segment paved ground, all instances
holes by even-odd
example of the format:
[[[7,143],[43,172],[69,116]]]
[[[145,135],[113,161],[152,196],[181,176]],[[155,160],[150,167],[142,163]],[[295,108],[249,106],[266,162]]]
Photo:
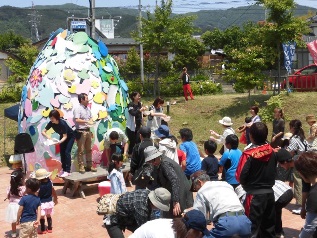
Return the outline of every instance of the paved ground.
[[[55,213],[53,216],[53,233],[43,235],[39,235],[39,237],[58,238],[90,238],[109,237],[106,230],[103,226],[102,217],[96,214],[97,199],[99,198],[98,189],[96,185],[91,185],[85,190],[86,200],[79,197],[75,198],[70,197],[69,190],[65,196],[61,194],[62,186],[55,186],[59,199],[59,203],[55,208]],[[299,232],[304,222],[298,215],[293,215],[290,211],[295,208],[294,199],[283,211],[283,224],[286,238],[298,237]],[[11,225],[4,221],[6,207],[8,203],[6,201],[0,203],[0,237],[10,237]],[[5,167],[0,169],[0,198],[3,199],[6,197],[6,189],[9,184],[11,171],[9,168]],[[127,231],[124,237],[128,237],[131,233]]]

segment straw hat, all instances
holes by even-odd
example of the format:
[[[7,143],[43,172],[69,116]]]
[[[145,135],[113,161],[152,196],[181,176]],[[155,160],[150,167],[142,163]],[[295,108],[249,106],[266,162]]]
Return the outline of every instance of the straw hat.
[[[163,211],[169,211],[170,207],[171,194],[167,189],[160,187],[162,188],[158,188],[153,191],[150,192],[148,196],[153,205],[159,209]]]
[[[316,122],[317,121],[315,116],[313,115],[307,115],[306,118],[306,122]]]
[[[41,169],[36,170],[35,175],[33,177],[39,180],[40,180],[50,177],[51,173],[52,172],[49,172],[45,169],[43,168],[39,168]]]
[[[219,120],[219,123],[226,126],[230,126],[233,125],[233,124],[230,117],[225,117],[221,120]]]

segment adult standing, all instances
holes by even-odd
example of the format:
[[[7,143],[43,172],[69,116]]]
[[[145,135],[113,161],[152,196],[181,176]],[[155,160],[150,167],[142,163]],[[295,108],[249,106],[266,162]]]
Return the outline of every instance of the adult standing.
[[[289,145],[287,149],[291,154],[293,157],[294,162],[299,156],[301,154],[310,149],[310,144],[306,141],[304,132],[302,128],[302,124],[300,120],[294,119],[296,120],[291,120],[289,124],[291,134],[292,133],[293,134],[289,141]],[[303,191],[303,183],[300,175],[297,171],[296,169],[293,170],[294,186],[294,196],[296,200],[296,204],[301,206],[301,208],[293,210],[292,211],[293,213],[298,214],[305,213],[305,205],[308,192],[309,191]],[[307,186],[304,186],[304,190],[305,188]]]
[[[162,118],[166,117],[166,114],[163,113],[163,108],[164,100],[160,97],[158,97],[154,100],[153,105],[151,105],[149,109],[150,113],[150,115],[148,115],[147,126],[148,127],[150,128],[152,133],[151,136],[152,139],[157,139],[157,137],[154,132],[156,130],[161,126]]]
[[[163,155],[156,147],[152,146],[148,146],[144,151],[145,158],[145,162],[154,165],[157,170],[157,181],[158,185],[165,188],[170,192],[172,196],[171,201],[171,206],[169,212],[162,213],[164,218],[170,218],[180,216],[183,210],[187,208],[192,207],[193,203],[193,195],[190,189],[190,184],[180,166],[175,162],[168,158],[161,156]]]
[[[222,144],[222,147],[220,151],[220,154],[222,154],[227,151],[228,151],[228,147],[227,149],[225,145],[225,140],[228,135],[235,134],[235,132],[233,128],[232,127],[233,124],[230,117],[225,117],[221,120],[219,120],[219,123],[223,126],[224,130],[222,135],[218,134],[218,133],[212,130],[210,130],[210,134],[215,136],[219,138],[216,138],[212,136],[210,136],[210,139],[218,144]]]
[[[47,139],[51,139],[51,136],[47,134],[47,129],[48,131],[51,127],[60,137],[60,139],[58,143],[60,146],[60,152],[62,167],[62,169],[59,174],[59,177],[65,177],[69,175],[70,175],[71,163],[71,152],[75,139],[73,130],[69,126],[66,121],[62,120],[58,111],[56,110],[51,110],[49,114],[49,117],[50,121],[42,132],[42,135],[46,137]]]
[[[279,108],[275,108],[274,111],[273,130],[271,142],[271,145],[273,148],[280,147],[282,142],[282,138],[284,134],[285,127],[285,123],[282,109]]]
[[[127,229],[133,232],[142,225],[151,219],[152,208],[153,209],[157,208],[163,211],[168,211],[170,202],[171,196],[170,192],[163,188],[158,188],[152,191],[142,189],[136,190],[132,192],[128,192],[120,196],[117,202],[116,207],[116,213],[110,216],[110,225],[106,220],[105,226],[111,238],[124,238],[123,231]]]
[[[259,107],[257,106],[253,106],[250,108],[250,112],[252,117],[251,122],[252,124],[258,122],[262,121],[261,120],[260,116],[258,115],[259,109]]]
[[[126,124],[126,131],[129,141],[129,143],[128,154],[131,155],[135,144],[139,142],[138,133],[138,132],[142,125],[142,112],[146,110],[146,107],[142,107],[142,105],[140,101],[141,97],[139,92],[132,92],[130,95],[131,102],[128,105],[128,114]]]
[[[84,174],[86,170],[89,171],[95,172],[98,170],[92,166],[92,134],[90,130],[90,125],[93,125],[92,115],[90,110],[88,107],[88,95],[84,93],[78,94],[78,100],[80,104],[74,111],[74,115],[76,128],[76,137],[78,149],[78,157],[79,172]],[[83,156],[86,151],[86,169],[85,171]]]
[[[251,223],[244,213],[243,207],[234,191],[233,187],[226,182],[222,181],[211,181],[208,175],[203,171],[198,171],[191,175],[192,187],[191,186],[192,191],[197,191],[197,193],[193,208],[202,212],[205,216],[209,215],[213,223],[214,228],[210,231],[211,235],[207,236],[212,238],[237,237],[245,238],[250,237],[251,231]]]
[[[190,84],[189,79],[190,81],[190,77],[188,73],[187,72],[187,68],[185,67],[183,67],[182,73],[181,73],[179,78],[182,79],[183,87],[184,96],[186,101],[188,101],[188,97],[187,93],[189,92],[190,97],[193,101],[194,99],[194,98]]]
[[[111,128],[106,132],[104,140],[104,152],[105,156],[103,159],[104,165],[108,166],[112,154],[117,152],[118,148],[120,150],[119,153],[123,153],[124,158],[127,158],[129,144],[128,143],[128,138],[123,131],[119,128]]]

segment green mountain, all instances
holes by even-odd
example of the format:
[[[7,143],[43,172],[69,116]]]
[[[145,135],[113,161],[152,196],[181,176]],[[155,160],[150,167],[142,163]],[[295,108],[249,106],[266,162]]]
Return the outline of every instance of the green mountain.
[[[65,4],[52,6],[45,5],[39,6],[35,6],[35,10],[28,8],[20,8],[8,6],[0,7],[0,32],[12,31],[30,39],[31,33],[32,15],[37,14],[37,23],[39,34],[42,39],[48,37],[50,33],[59,28],[66,28],[66,23],[67,17],[87,18],[89,14],[89,8],[73,4]],[[255,5],[251,5],[249,6],[236,8],[232,8],[225,10],[205,10],[192,13],[188,13],[185,15],[196,15],[195,25],[201,29],[200,33],[217,28],[223,29],[235,25],[241,26],[244,22],[251,21],[256,22],[265,18],[265,11],[261,6]],[[122,37],[130,37],[131,30],[137,30],[137,25],[138,9],[116,7],[114,8],[96,8],[96,18],[116,18],[122,16],[115,29],[115,35]],[[305,15],[311,12],[315,13],[317,9],[298,5],[296,6],[295,15]]]

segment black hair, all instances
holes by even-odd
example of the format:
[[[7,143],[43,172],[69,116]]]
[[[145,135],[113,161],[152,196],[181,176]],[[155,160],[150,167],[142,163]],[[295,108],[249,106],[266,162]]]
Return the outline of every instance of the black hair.
[[[257,106],[253,106],[249,109],[254,110],[255,114],[258,114],[259,111],[259,107]]]
[[[252,117],[245,117],[245,123],[250,123],[252,121]]]
[[[280,116],[283,120],[284,118],[283,110],[280,108],[275,108],[274,111],[276,110],[277,111],[280,113]]]
[[[154,100],[153,105],[156,109],[158,106],[158,104],[164,104],[164,99],[160,98],[162,97],[158,97]]]
[[[225,138],[225,142],[226,144],[230,144],[232,150],[233,149],[237,149],[239,145],[239,139],[235,134],[231,134],[229,135]]]
[[[186,141],[191,141],[193,139],[193,135],[191,130],[188,128],[181,128],[179,132],[182,139],[184,138]]]
[[[116,140],[119,139],[119,135],[117,131],[113,131],[109,134],[109,138],[112,140]]]
[[[115,162],[123,161],[123,155],[119,153],[113,153],[111,157],[111,159],[108,170],[109,175],[111,172],[115,167]]]
[[[213,155],[217,149],[217,145],[214,141],[210,140],[208,140],[204,142],[204,148],[208,153],[206,154],[210,155]]]
[[[142,127],[141,128],[139,131],[139,134],[142,135],[143,139],[148,138],[152,137],[151,136],[151,131],[149,128],[148,130]]]
[[[252,136],[253,140],[254,141],[256,145],[260,145],[265,143],[267,139],[268,133],[268,129],[266,125],[262,122],[256,122],[255,124],[254,122],[250,128],[250,135]]]
[[[78,95],[78,99],[79,103],[83,102],[81,101],[85,99],[85,96],[89,96],[85,93],[81,93]]]
[[[289,146],[289,140],[288,139],[284,139],[283,141],[282,139],[281,148],[285,148],[285,147]]]
[[[133,103],[134,100],[134,97],[138,94],[140,93],[136,91],[135,91],[131,93],[130,94],[129,96]]]
[[[21,195],[19,194],[20,190],[19,187],[22,186],[23,186],[23,180],[24,176],[23,172],[21,168],[15,170],[11,173],[10,186],[10,192],[11,194],[19,197]]]
[[[57,120],[61,119],[60,118],[60,114],[57,110],[53,109],[54,110],[51,110],[49,114],[49,118],[53,117]]]
[[[40,181],[38,179],[34,178],[30,178],[26,181],[25,186],[26,184],[26,188],[28,188],[34,193],[38,191],[40,187]]]
[[[301,141],[304,141],[305,140],[305,136],[304,132],[302,128],[302,124],[300,120],[296,119],[289,121],[289,126],[294,129],[293,134],[291,138],[296,135],[297,136],[299,136]]]

